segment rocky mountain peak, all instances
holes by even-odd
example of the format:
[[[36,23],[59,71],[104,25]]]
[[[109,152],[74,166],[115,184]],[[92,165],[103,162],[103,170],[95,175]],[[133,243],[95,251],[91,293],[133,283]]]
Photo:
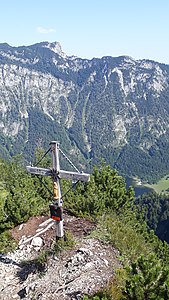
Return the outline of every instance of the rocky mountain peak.
[[[43,42],[39,44],[43,46],[41,47],[48,48],[52,51],[58,54],[63,57],[66,57],[66,55],[62,50],[61,46],[59,42],[55,41],[56,42]]]
[[[1,43],[0,46],[0,50],[4,50],[4,51],[9,49],[12,47],[7,43]]]

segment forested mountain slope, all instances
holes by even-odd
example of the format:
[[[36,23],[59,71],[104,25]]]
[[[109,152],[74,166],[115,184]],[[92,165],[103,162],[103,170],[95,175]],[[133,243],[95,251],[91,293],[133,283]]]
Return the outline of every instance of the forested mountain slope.
[[[57,42],[53,43],[43,42],[30,46],[12,47],[7,44],[0,44],[0,148],[1,156],[8,158],[14,154],[22,152],[28,160],[32,160],[34,149],[38,146],[48,147],[51,140],[59,140],[62,146],[72,158],[79,162],[84,169],[97,162],[101,157],[119,170],[122,174],[136,176],[152,181],[168,172],[169,154],[168,150],[169,146],[169,66],[148,60],[135,60],[128,56],[95,58],[90,60],[66,56]]]
[[[150,229],[154,230],[156,234],[161,240],[165,240],[168,244],[169,242],[169,195],[164,193],[158,194],[154,192],[150,192],[152,193],[148,193],[141,196],[136,199],[136,203],[144,210],[145,219]]]

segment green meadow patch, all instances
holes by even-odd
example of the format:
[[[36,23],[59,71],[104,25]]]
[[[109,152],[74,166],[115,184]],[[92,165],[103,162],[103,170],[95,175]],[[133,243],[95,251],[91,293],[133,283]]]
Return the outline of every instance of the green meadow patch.
[[[144,186],[150,188],[154,189],[154,190],[156,193],[169,192],[169,174],[163,177],[155,184],[144,184]]]

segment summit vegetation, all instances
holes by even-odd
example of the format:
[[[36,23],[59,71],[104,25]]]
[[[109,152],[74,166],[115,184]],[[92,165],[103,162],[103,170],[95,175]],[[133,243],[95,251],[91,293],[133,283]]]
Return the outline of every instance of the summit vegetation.
[[[76,188],[71,190],[71,182],[62,180],[62,190],[63,196],[68,189],[71,191],[64,197],[64,208],[70,211],[74,214],[83,218],[91,218],[97,222],[97,228],[90,234],[99,239],[104,243],[110,243],[119,250],[119,258],[122,267],[118,269],[112,281],[104,290],[90,298],[85,295],[84,300],[92,299],[95,300],[108,300],[112,299],[117,300],[152,300],[150,299],[164,300],[169,299],[169,244],[165,241],[160,240],[154,232],[158,226],[157,218],[160,222],[167,217],[168,207],[165,203],[166,198],[158,197],[154,194],[148,196],[147,201],[153,203],[154,199],[158,199],[157,203],[157,207],[161,207],[161,216],[158,209],[154,208],[158,213],[154,216],[151,208],[143,210],[146,206],[146,197],[141,200],[135,201],[133,188],[126,189],[125,181],[123,177],[119,175],[117,171],[108,165],[102,163],[97,167],[93,167],[90,183],[77,183]],[[32,216],[48,213],[51,196],[48,190],[52,190],[51,182],[50,178],[45,178],[45,184],[48,188],[47,190],[37,176],[32,176],[26,172],[22,161],[20,157],[16,157],[9,161],[0,160],[0,167],[0,248],[2,253],[16,247],[16,242],[10,239],[10,229],[19,224],[26,221]],[[48,157],[46,157],[44,163],[46,167],[49,162]]]

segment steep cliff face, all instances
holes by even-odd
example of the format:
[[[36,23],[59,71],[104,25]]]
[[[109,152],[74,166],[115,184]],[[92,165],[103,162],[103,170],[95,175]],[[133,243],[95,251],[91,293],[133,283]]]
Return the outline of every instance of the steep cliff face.
[[[24,152],[27,157],[32,155],[36,146],[41,145],[46,146],[53,139],[59,139],[61,143],[72,155],[76,153],[79,157],[79,161],[84,162],[90,160],[94,163],[102,156],[112,165],[116,167],[125,174],[136,175],[146,178],[147,174],[162,174],[168,171],[167,165],[169,158],[167,151],[169,145],[168,141],[169,133],[169,66],[152,61],[144,60],[137,61],[129,57],[124,56],[115,58],[111,57],[90,60],[66,56],[57,42],[53,43],[43,42],[32,46],[12,47],[7,44],[0,44],[0,119],[1,149],[3,156],[12,155],[19,152]]]

